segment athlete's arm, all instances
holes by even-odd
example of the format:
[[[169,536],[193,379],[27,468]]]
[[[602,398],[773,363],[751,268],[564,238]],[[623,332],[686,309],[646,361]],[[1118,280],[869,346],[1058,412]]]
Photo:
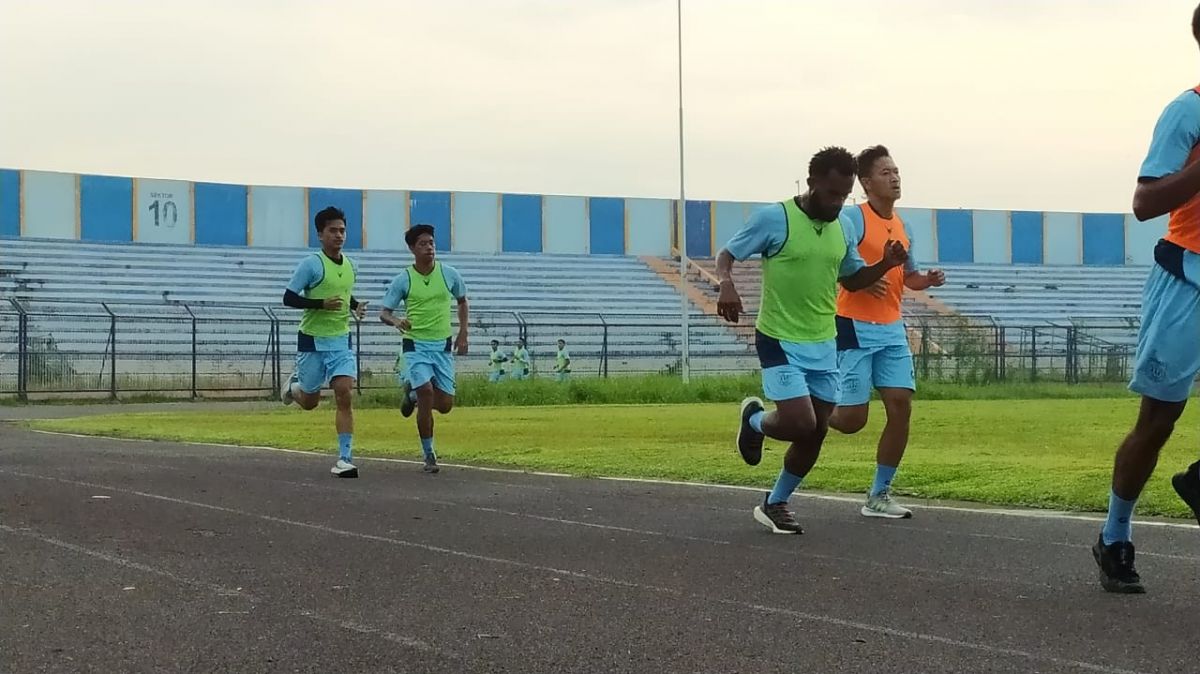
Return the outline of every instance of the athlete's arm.
[[[457,299],[457,314],[459,326],[459,330],[455,343],[455,348],[457,355],[464,356],[468,354],[469,303],[467,297],[464,295]]]
[[[1200,162],[1196,162],[1178,172],[1162,178],[1140,178],[1133,199],[1133,212],[1138,221],[1145,221],[1167,214],[1186,203],[1200,193]]]
[[[299,309],[320,309],[324,308],[324,300],[303,297],[290,289],[286,289],[283,298],[283,304],[289,307]]]
[[[918,291],[924,291],[931,287],[939,287],[945,284],[945,274],[940,270],[935,269],[924,272],[909,272],[905,277],[905,286],[911,290]]]
[[[1188,164],[1189,157],[1200,139],[1200,95],[1188,91],[1166,107],[1155,125],[1149,150],[1139,172],[1139,177],[1133,200],[1133,212],[1140,222],[1166,214],[1188,202],[1200,192],[1200,162]]]
[[[382,301],[382,308],[380,314],[380,321],[401,331],[407,331],[411,329],[411,322],[405,317],[395,315],[394,310],[406,299],[407,291],[407,273],[396,276],[391,282]]]
[[[890,269],[902,265],[907,258],[907,252],[902,245],[896,241],[890,240],[885,243],[883,259],[874,265],[861,267],[851,274],[840,278],[840,282],[847,290],[855,291],[864,289],[872,285],[886,274]]]
[[[727,249],[723,248],[718,254],[716,262],[716,270],[719,283],[719,294],[717,306],[718,315],[733,323],[737,323],[739,316],[743,311],[742,301],[736,289],[732,276],[734,257]]]

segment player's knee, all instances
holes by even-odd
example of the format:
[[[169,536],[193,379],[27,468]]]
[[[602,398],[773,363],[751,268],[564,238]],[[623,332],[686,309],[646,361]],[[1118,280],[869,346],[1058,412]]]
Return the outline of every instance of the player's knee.
[[[454,408],[454,402],[453,398],[439,396],[436,401],[435,406],[436,411],[442,414],[447,414]]]
[[[434,388],[432,383],[427,383],[415,389],[417,397],[418,403],[423,403],[428,405],[432,405],[434,398]]]
[[[814,415],[796,415],[798,416],[783,418],[779,434],[785,436],[777,439],[793,442],[797,442],[809,439],[817,429],[817,422]]]
[[[320,400],[319,396],[310,394],[306,394],[305,396],[295,399],[297,403],[303,410],[310,411],[316,408],[319,404]]]
[[[863,429],[867,423],[868,419],[868,410],[866,406],[853,406],[855,407],[839,408],[830,419],[829,425],[839,432],[846,434],[853,434],[857,433]]]

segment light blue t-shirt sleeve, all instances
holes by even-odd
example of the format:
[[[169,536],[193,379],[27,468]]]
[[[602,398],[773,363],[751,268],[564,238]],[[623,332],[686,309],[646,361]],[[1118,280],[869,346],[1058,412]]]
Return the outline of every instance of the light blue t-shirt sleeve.
[[[788,232],[786,217],[782,205],[774,204],[755,211],[746,222],[724,246],[737,261],[743,261],[756,254],[767,256],[776,255],[786,242]]]
[[[846,244],[846,252],[841,262],[839,273],[839,278],[845,278],[853,275],[866,266],[858,250],[860,238],[859,231],[844,211],[839,219]]]
[[[286,288],[298,294],[302,294],[307,290],[315,286],[321,281],[324,270],[320,258],[316,255],[310,255],[300,262]]]
[[[383,307],[394,312],[405,300],[409,289],[409,274],[405,272],[394,277],[390,283],[382,301]]]
[[[1178,172],[1184,167],[1191,152],[1200,139],[1200,96],[1192,91],[1188,91],[1170,103],[1162,113],[1154,129],[1150,147],[1139,173],[1139,178],[1157,179]]]
[[[464,281],[460,273],[453,267],[443,265],[443,270],[444,276],[452,296],[458,299],[462,299],[466,297],[467,289]]]
[[[862,242],[865,231],[865,224],[862,211],[858,206],[844,207],[839,216],[839,220],[845,234],[848,242],[853,241],[855,246]]]

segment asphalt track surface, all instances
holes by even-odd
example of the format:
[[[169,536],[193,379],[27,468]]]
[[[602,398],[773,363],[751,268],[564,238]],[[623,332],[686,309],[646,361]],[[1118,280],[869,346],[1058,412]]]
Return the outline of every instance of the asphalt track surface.
[[[910,521],[861,519],[856,502],[799,495],[792,502],[808,533],[802,536],[774,536],[754,522],[749,511],[762,496],[749,491],[448,468],[431,477],[411,463],[363,460],[357,481],[330,477],[331,457],[243,448],[107,440],[35,433],[0,424],[0,672],[746,672],[1186,672],[1198,669],[1200,531],[1183,523],[1140,526],[1135,533],[1146,596],[1114,596],[1100,590],[1090,551],[1099,524],[1076,518],[926,506]]]

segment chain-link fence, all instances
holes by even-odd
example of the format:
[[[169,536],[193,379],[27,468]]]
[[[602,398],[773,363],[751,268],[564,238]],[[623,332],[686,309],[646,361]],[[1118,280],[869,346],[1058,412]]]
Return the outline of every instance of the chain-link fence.
[[[11,300],[0,306],[0,394],[23,398],[74,395],[178,394],[182,396],[275,395],[292,368],[300,313],[287,308],[198,304],[97,304],[21,303]],[[1128,379],[1138,322],[1120,319],[1018,325],[998,323],[985,316],[910,316],[908,325],[916,372],[920,378],[977,383],[1008,381],[1118,381]],[[534,376],[550,373],[560,338],[566,342],[575,376],[617,376],[627,374],[679,374],[683,362],[681,317],[663,314],[494,312],[471,312],[469,329],[471,354],[456,361],[465,377],[486,372],[491,339],[509,354],[517,341],[523,339],[531,356]],[[688,363],[696,375],[753,371],[759,367],[754,347],[753,316],[747,316],[735,327],[707,314],[690,316]],[[359,389],[394,387],[401,336],[372,315],[352,327],[360,372]]]

